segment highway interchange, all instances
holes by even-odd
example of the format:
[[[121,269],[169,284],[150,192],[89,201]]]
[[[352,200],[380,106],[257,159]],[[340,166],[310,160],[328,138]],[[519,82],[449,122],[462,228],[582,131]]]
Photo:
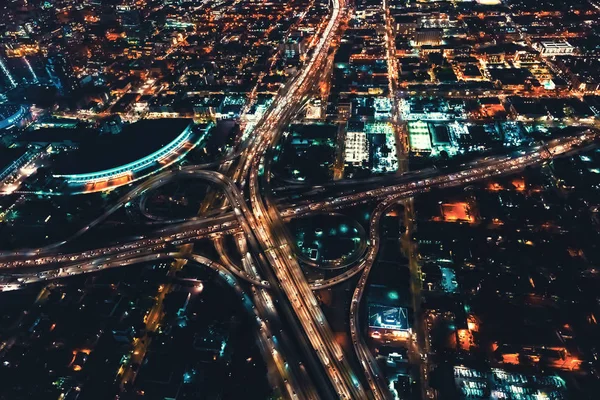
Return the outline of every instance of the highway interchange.
[[[591,129],[573,137],[555,139],[543,145],[477,160],[453,170],[423,170],[400,175],[348,182],[337,182],[325,187],[303,189],[305,194],[291,200],[286,198],[275,201],[269,195],[268,151],[297,112],[318,80],[341,22],[347,12],[344,0],[332,0],[330,16],[302,69],[282,88],[272,106],[255,126],[252,134],[239,153],[224,160],[230,168],[222,168],[219,172],[208,169],[211,165],[174,168],[151,177],[131,190],[97,218],[63,241],[39,248],[0,253],[1,291],[15,290],[27,284],[161,259],[185,259],[191,265],[203,265],[214,270],[240,297],[245,308],[256,320],[258,342],[269,369],[269,377],[283,397],[300,399],[339,398],[343,399],[390,398],[389,388],[362,336],[359,317],[359,309],[369,273],[377,256],[379,245],[379,221],[389,208],[399,201],[433,189],[464,185],[490,177],[513,173],[547,162],[551,158],[570,154],[594,143],[597,133]],[[64,252],[65,247],[100,224],[116,211],[149,192],[182,177],[204,180],[217,188],[225,196],[229,211],[213,216],[161,222],[161,226],[151,234],[107,246],[74,253]],[[368,202],[378,203],[369,221],[367,248],[361,258],[335,277],[309,282],[300,266],[284,220],[338,210]],[[351,341],[362,371],[355,371],[349,358],[335,339],[314,292],[346,281],[361,273],[352,297],[349,317]],[[218,262],[199,255],[176,251],[177,247],[204,238],[212,239],[220,258]],[[238,266],[224,244],[224,237],[234,235],[236,247],[243,260]]]

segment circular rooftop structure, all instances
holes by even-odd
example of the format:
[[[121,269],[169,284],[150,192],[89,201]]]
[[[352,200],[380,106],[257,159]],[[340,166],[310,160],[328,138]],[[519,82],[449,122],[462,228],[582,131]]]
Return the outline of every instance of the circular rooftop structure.
[[[0,105],[0,129],[4,129],[9,128],[13,126],[19,125],[22,120],[26,117],[28,110],[25,106],[19,105]]]
[[[208,130],[210,126],[195,125],[191,119],[158,119],[154,120],[142,120],[124,127],[121,133],[94,135],[79,142],[76,150],[66,152],[63,156],[59,158],[53,167],[53,177],[65,180],[70,186],[85,186],[85,192],[103,190],[125,184],[158,171],[180,159],[198,143],[198,130]]]

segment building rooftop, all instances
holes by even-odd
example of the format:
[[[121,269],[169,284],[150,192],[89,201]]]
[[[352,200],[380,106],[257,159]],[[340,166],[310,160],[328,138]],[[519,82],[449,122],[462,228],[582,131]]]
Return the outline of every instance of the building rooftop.
[[[86,140],[81,141],[79,149],[62,157],[58,158],[54,166],[54,174],[59,175],[64,175],[90,173],[120,166],[137,160],[155,152],[166,146],[179,136],[191,122],[191,119],[167,119],[143,120],[124,127],[122,133],[115,135],[97,135]]]

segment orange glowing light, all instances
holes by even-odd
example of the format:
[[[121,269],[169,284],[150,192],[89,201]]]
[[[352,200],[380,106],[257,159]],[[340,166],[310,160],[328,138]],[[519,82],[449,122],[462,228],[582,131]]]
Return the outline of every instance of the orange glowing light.
[[[514,179],[511,183],[517,191],[524,191],[526,187],[524,179],[520,178],[516,179]]]
[[[401,338],[405,339],[409,337],[409,332],[407,331],[397,330],[392,331],[392,333],[393,337]]]
[[[504,189],[499,183],[495,182],[488,184],[488,190],[493,191],[499,191]]]
[[[503,354],[502,357],[502,362],[507,364],[511,364],[518,365],[519,363],[519,353],[512,353],[510,354]]]
[[[470,214],[469,205],[464,202],[458,202],[456,203],[445,203],[441,205],[443,218],[447,222],[453,222],[464,221],[472,223],[474,222],[474,217]]]
[[[111,186],[118,186],[123,185],[131,181],[132,179],[131,173],[126,175],[122,176],[111,180],[110,183]]]
[[[467,326],[468,330],[474,332],[478,332],[479,328],[479,324],[477,318],[473,315],[469,315],[467,318]]]

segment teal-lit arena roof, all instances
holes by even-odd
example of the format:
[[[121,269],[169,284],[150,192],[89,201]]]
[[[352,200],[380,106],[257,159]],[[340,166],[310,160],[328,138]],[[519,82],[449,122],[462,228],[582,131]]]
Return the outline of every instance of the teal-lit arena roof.
[[[175,156],[191,139],[193,135],[193,122],[189,119],[160,119],[140,121],[125,128],[122,133],[114,135],[102,135],[90,141],[83,142],[78,150],[59,161],[54,170],[54,177],[64,179],[70,184],[88,184],[113,179],[143,171],[147,174],[155,171],[147,170],[154,165],[159,169],[165,166],[160,163]]]

